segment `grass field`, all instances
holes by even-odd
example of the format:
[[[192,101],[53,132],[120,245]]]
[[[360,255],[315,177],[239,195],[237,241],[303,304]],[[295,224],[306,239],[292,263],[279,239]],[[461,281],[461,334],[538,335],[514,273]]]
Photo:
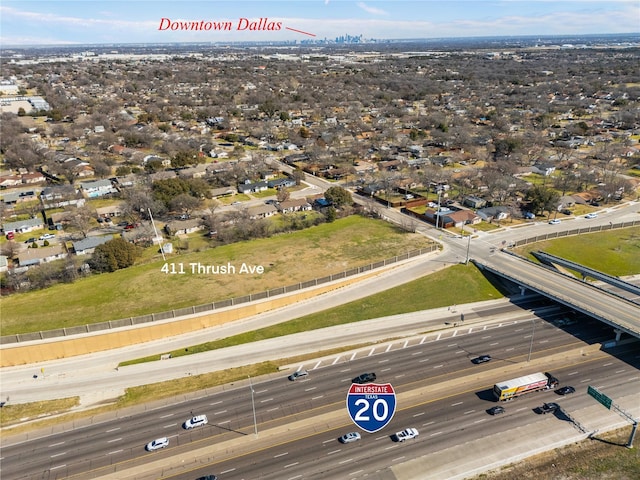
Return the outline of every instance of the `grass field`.
[[[625,229],[570,237],[532,244],[516,251],[523,255],[530,255],[530,252],[540,250],[581,264],[588,267],[616,276],[626,276],[640,273],[640,228],[636,227]]]
[[[283,323],[223,339],[163,353],[171,353],[172,357],[184,356],[246,343],[322,328],[415,311],[424,310],[451,305],[456,302],[461,304],[500,298],[504,296],[497,288],[493,286],[473,264],[453,266],[430,275],[369,297]],[[121,363],[120,366],[159,360],[159,354]]]
[[[182,275],[161,273],[164,263],[161,259],[114,272],[87,277],[72,284],[61,284],[39,291],[12,295],[2,299],[2,335],[46,330],[94,323],[186,307],[245,295],[309,280],[388,258],[427,246],[430,242],[421,235],[405,232],[384,222],[353,215],[344,219],[284,235],[227,245],[194,253],[172,255],[167,262],[183,263],[186,273]],[[238,269],[243,263],[264,266],[265,274],[190,274],[189,264],[198,262],[208,265],[226,265],[230,263]]]

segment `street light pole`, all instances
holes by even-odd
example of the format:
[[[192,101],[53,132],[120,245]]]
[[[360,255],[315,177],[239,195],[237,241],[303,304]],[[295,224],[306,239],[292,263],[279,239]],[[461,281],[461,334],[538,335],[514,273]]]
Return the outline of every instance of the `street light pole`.
[[[440,213],[441,199],[441,195],[442,191],[441,188],[438,188],[438,205],[436,215],[436,223],[435,228],[438,229]]]
[[[466,256],[465,265],[467,265],[469,261],[470,251],[470,247],[471,235],[469,232],[468,239],[468,243],[467,247]]]
[[[248,375],[250,386],[251,394],[252,406],[254,425],[254,433],[257,438],[258,435],[255,406],[254,397],[254,389],[253,389],[250,375]]]

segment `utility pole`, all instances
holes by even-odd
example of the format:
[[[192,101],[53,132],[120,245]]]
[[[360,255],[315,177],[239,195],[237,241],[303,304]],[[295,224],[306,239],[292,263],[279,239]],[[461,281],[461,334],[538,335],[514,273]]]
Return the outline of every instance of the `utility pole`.
[[[251,393],[252,406],[254,425],[254,433],[257,438],[258,435],[255,406],[254,397],[254,389],[253,389],[250,375],[248,375]]]

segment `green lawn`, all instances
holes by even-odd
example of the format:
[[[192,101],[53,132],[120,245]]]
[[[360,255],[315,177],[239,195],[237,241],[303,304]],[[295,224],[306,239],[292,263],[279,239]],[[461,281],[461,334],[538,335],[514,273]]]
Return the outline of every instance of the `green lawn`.
[[[500,298],[504,296],[496,287],[492,285],[472,263],[465,265],[456,265],[427,276],[369,297],[342,305],[337,307],[276,325],[231,337],[165,353],[171,353],[172,357],[184,356],[211,350],[317,329],[356,322],[364,320],[452,305]],[[159,354],[122,363],[122,366],[132,364],[158,360]]]
[[[174,254],[167,257],[167,262],[183,265],[187,274],[175,275],[162,273],[163,262],[158,254],[153,262],[147,258],[144,264],[115,272],[87,277],[72,284],[59,284],[44,290],[8,296],[2,299],[2,335],[45,330],[93,323],[164,311],[242,296],[321,277],[428,246],[428,240],[417,234],[404,232],[384,222],[351,215],[344,219],[284,235],[227,245],[188,254]],[[208,265],[225,265],[229,262],[239,270],[242,263],[264,266],[264,274],[239,274],[231,275],[191,274],[189,264],[198,262]]]
[[[521,254],[530,256],[530,252],[540,250],[581,264],[588,267],[616,276],[626,276],[640,273],[640,227],[570,237],[529,245],[517,251]]]

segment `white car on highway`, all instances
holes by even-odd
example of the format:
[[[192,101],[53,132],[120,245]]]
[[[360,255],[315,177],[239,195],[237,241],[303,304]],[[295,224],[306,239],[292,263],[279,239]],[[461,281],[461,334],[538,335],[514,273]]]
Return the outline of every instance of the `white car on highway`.
[[[197,415],[185,421],[183,425],[185,429],[191,429],[199,426],[203,426],[207,424],[208,423],[208,419],[206,415]]]
[[[148,443],[145,447],[147,451],[152,451],[164,448],[168,446],[169,444],[169,440],[167,437],[163,437],[154,440]]]
[[[356,432],[350,432],[340,437],[340,442],[344,444],[355,442],[361,439],[361,437],[360,433]]]
[[[399,442],[404,442],[405,440],[412,439],[418,436],[419,434],[418,430],[415,428],[408,428],[399,432],[395,433],[394,438]]]

